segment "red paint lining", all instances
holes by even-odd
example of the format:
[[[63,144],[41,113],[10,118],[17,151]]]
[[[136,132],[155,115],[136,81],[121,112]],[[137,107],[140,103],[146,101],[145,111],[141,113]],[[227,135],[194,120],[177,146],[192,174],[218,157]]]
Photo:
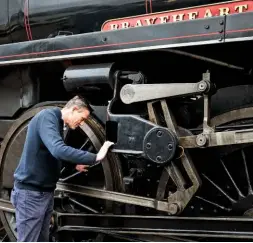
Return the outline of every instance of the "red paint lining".
[[[214,32],[211,33],[201,34],[190,35],[173,37],[162,38],[149,40],[144,40],[129,42],[118,43],[112,44],[105,44],[93,46],[88,46],[73,48],[64,49],[60,50],[56,50],[41,52],[36,52],[28,53],[13,55],[4,56],[0,56],[0,59],[8,57],[19,57],[31,55],[35,55],[42,54],[60,52],[78,50],[82,50],[96,48],[112,46],[126,45],[133,44],[141,43],[146,42],[150,42],[167,40],[176,39],[189,38],[194,37],[205,36],[216,35],[220,33]],[[253,31],[253,28],[249,28],[247,29],[236,30],[232,30],[226,31],[229,33],[244,32],[249,31]]]
[[[26,0],[24,6],[24,24],[26,31],[28,41],[29,40],[30,40],[29,32],[28,31],[27,16],[27,0]]]
[[[153,13],[152,12],[152,0],[146,0],[145,0],[145,4],[146,14],[148,14],[149,13],[148,8],[148,1],[149,1],[150,13]]]
[[[27,35],[28,40],[32,40],[33,38],[32,39],[32,34],[29,21],[29,0],[26,0],[24,6],[24,23]]]
[[[31,40],[33,40],[31,29],[29,19],[29,0],[27,0],[27,13],[28,27],[30,35]]]
[[[144,40],[129,42],[118,43],[110,44],[105,44],[93,46],[88,46],[73,48],[66,49],[60,50],[55,50],[43,52],[37,52],[20,54],[16,55],[4,56],[0,56],[0,58],[10,57],[14,57],[31,55],[42,54],[59,52],[68,51],[79,50],[83,50],[87,49],[105,47],[112,46],[125,45],[141,43],[146,42],[150,42],[168,40],[175,39],[188,38],[202,36],[215,35],[219,34],[215,32],[212,33],[200,34],[175,37],[162,38],[149,40]]]

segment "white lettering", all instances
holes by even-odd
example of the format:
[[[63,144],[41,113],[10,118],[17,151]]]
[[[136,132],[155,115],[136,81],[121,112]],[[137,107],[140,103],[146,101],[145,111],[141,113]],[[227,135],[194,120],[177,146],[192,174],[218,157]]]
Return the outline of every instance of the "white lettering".
[[[111,30],[117,30],[119,26],[118,24],[111,24],[110,27],[111,25]]]
[[[189,20],[196,19],[197,15],[198,17],[198,12],[190,12],[189,14],[188,12],[189,18]]]
[[[186,14],[179,14],[175,15],[172,15],[173,19],[174,22],[179,21],[183,21],[184,15]]]
[[[213,16],[211,11],[212,10],[208,9],[205,11],[204,18],[208,17],[212,17]]]
[[[220,12],[220,16],[229,14],[230,9],[227,7],[225,8],[219,8]]]
[[[148,25],[150,25],[154,24],[157,18],[156,16],[155,18],[145,19],[145,21],[146,21]]]
[[[167,23],[169,20],[169,16],[164,16],[160,17],[160,21],[162,25],[162,23]]]
[[[136,23],[135,27],[140,27],[144,25],[142,23],[141,20],[138,20]]]
[[[123,29],[124,28],[129,28],[130,27],[130,23],[128,22],[123,22],[121,24]]]
[[[242,13],[243,11],[248,9],[248,5],[246,3],[245,5],[241,5],[235,6],[235,11],[237,11],[238,9],[238,13]]]

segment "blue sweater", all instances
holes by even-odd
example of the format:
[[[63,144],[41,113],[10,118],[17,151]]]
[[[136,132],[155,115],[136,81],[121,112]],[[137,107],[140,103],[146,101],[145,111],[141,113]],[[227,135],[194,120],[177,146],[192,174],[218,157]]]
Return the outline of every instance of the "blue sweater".
[[[76,164],[86,164],[90,165],[96,162],[96,154],[76,149],[65,144],[61,135],[63,130],[63,121],[61,117],[61,112],[59,108],[52,108],[43,110],[33,117],[28,126],[26,139],[19,164],[14,174],[15,184],[18,188],[41,191],[52,191],[56,188],[56,184],[59,178],[62,165],[61,159]]]

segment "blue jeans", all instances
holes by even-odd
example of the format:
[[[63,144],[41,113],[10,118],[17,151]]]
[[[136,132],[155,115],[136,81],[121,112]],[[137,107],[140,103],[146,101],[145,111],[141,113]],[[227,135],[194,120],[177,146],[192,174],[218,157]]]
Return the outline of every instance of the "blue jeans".
[[[19,189],[14,186],[14,187],[11,193],[11,202],[15,208],[16,217],[17,239],[18,242],[49,242],[49,230],[51,217],[53,212],[54,200],[54,192],[43,192],[27,190]]]

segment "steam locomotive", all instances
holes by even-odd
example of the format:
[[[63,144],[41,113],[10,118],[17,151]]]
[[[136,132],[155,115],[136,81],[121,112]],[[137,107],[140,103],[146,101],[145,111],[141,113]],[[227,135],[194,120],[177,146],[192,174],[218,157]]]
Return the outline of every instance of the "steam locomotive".
[[[253,37],[252,32],[253,0],[224,1],[194,0],[71,0],[1,0],[0,77],[0,136],[1,140],[0,159],[0,177],[1,181],[0,214],[2,223],[10,240],[15,241],[15,212],[10,202],[10,193],[13,186],[13,173],[19,161],[25,139],[28,124],[34,115],[43,109],[56,106],[63,107],[67,100],[76,94],[84,96],[94,110],[90,119],[76,130],[67,129],[64,133],[64,142],[76,148],[97,152],[106,138],[116,143],[105,160],[90,168],[88,173],[78,173],[70,163],[64,162],[60,179],[55,192],[55,211],[52,217],[51,240],[69,241],[100,240],[108,241],[121,240],[131,241],[210,240],[252,240],[253,195],[252,140],[253,99],[251,46]]]

